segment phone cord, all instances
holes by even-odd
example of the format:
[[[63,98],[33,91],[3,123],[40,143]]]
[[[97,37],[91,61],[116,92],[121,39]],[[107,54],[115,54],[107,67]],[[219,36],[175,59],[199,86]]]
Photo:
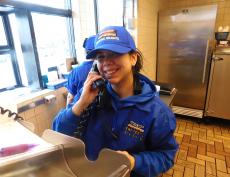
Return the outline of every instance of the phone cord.
[[[84,110],[80,116],[80,120],[75,132],[74,131],[74,136],[77,138],[82,138],[83,133],[84,133],[86,128],[88,124],[89,119],[92,117],[92,113],[95,107],[96,104],[96,108],[100,107],[101,103],[101,94],[99,93],[97,97],[95,99],[95,101],[94,101]]]

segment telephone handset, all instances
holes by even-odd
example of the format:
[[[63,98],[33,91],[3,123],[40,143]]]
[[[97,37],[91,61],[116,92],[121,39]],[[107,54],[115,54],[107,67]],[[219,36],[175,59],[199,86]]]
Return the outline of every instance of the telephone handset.
[[[103,79],[97,79],[99,80],[94,81],[91,87],[94,89],[99,88],[99,90],[102,90],[104,88],[105,84],[105,80]],[[92,66],[91,71],[93,71],[99,73],[99,71],[97,67],[97,63],[95,61]]]
[[[106,82],[105,84],[105,80],[101,78],[93,82],[92,86],[90,86],[94,89],[99,89],[99,92],[97,96],[93,102],[85,109],[81,115],[79,125],[74,133],[76,138],[81,138],[87,126],[89,118],[93,116],[92,113],[94,110],[99,111],[103,109],[106,109],[111,108],[110,98],[105,88]],[[111,133],[114,138],[117,139],[118,137],[115,133],[114,134],[108,126],[107,128],[107,124],[103,122],[104,125],[106,130],[110,133]],[[94,62],[92,66],[91,71],[97,72],[99,73],[96,62]]]
[[[99,89],[99,92],[97,96],[93,102],[82,112],[80,120],[79,125],[74,133],[76,138],[81,138],[87,126],[87,123],[89,119],[92,115],[92,111],[94,110],[94,106],[97,109],[101,109],[104,104],[104,95],[106,91],[105,86],[105,80],[101,78],[93,82],[91,86],[92,89]],[[90,71],[93,71],[99,73],[99,71],[97,67],[96,61],[95,60]]]

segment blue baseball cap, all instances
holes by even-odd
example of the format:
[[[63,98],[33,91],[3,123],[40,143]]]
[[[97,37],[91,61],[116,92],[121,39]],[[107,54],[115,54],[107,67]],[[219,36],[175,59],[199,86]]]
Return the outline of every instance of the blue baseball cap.
[[[91,35],[93,36],[90,36],[84,40],[83,45],[84,48],[88,51],[90,51],[94,49],[94,43],[96,35]]]
[[[124,27],[120,26],[108,26],[101,30],[96,36],[94,46],[95,46],[94,50],[93,50],[87,54],[86,59],[95,58],[96,55],[98,51],[103,50],[108,50],[112,52],[124,54],[129,52],[133,50],[136,50],[136,46],[134,41],[131,35],[130,34]]]

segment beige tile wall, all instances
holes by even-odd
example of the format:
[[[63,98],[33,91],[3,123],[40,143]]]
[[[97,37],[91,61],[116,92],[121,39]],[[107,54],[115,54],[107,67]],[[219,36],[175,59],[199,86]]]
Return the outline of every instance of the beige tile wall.
[[[157,24],[158,4],[158,0],[139,0],[138,3],[138,9],[137,30],[137,46],[142,52],[144,56],[144,62],[143,73],[149,77],[150,79],[155,80],[156,78],[156,64],[157,34]]]
[[[230,27],[230,0],[161,0],[160,3],[160,7],[159,5],[160,10],[167,9],[185,7],[195,6],[206,5],[217,4],[218,7],[217,14],[215,29],[216,30],[217,30],[219,26],[224,26],[229,25]]]
[[[24,120],[29,122],[33,123],[35,129],[34,131],[37,135],[41,136],[44,130],[47,129],[51,129],[51,124],[52,126],[53,119],[61,108],[64,108],[66,104],[66,96],[67,92],[66,88],[62,87],[54,91],[49,92],[45,94],[38,96],[32,99],[26,101],[20,104],[18,104],[18,108],[38,100],[42,99],[46,96],[50,95],[54,95],[56,98],[56,100],[48,104],[42,104],[34,108],[29,109],[19,114],[20,116],[24,118]]]

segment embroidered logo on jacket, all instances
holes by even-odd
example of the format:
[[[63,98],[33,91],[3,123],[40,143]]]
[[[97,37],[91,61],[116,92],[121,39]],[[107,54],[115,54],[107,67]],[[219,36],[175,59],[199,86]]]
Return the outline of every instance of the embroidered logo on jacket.
[[[144,135],[144,126],[136,123],[132,121],[130,121],[126,127],[125,130],[125,134],[129,135],[130,137],[139,139],[141,141],[143,139]]]

